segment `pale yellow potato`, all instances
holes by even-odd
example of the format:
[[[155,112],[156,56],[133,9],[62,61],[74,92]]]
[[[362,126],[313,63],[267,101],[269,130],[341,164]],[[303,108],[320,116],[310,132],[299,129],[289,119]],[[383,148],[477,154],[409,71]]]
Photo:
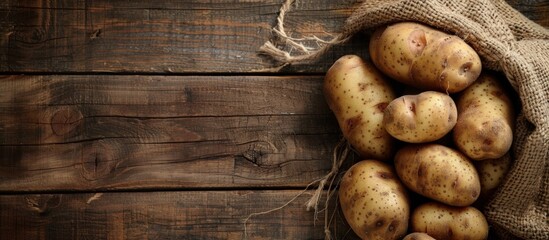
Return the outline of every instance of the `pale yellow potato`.
[[[370,39],[369,50],[372,61],[382,72],[398,81],[420,89],[454,93],[461,91],[477,79],[483,67],[476,51],[460,38],[419,23],[407,22],[400,22],[376,30]]]
[[[432,237],[425,233],[419,232],[413,232],[415,233],[411,233],[405,236],[402,240],[436,240],[436,239]]]
[[[427,234],[438,240],[461,240],[465,239],[472,240],[480,240],[487,239],[489,231],[489,227],[485,216],[477,209],[471,206],[463,207],[453,207],[437,202],[429,202],[416,207],[413,211],[410,222],[411,227],[411,231],[428,233]]]
[[[344,216],[348,223],[356,234],[363,239],[380,240],[390,240],[402,238],[407,233],[409,219],[410,209],[408,196],[405,188],[400,181],[391,166],[386,163],[376,160],[363,160],[352,166],[344,175],[340,183],[339,193],[339,200]]]
[[[324,80],[323,89],[326,101],[336,117],[343,135],[352,146],[355,151],[363,158],[372,158],[382,160],[390,160],[394,154],[394,139],[386,131],[382,124],[383,118],[383,112],[385,108],[396,96],[388,81],[384,77],[375,67],[368,62],[363,61],[359,56],[353,55],[346,55],[337,60],[327,72]]]
[[[482,161],[477,161],[474,163],[480,178],[481,190],[481,196],[488,197],[494,192],[504,179],[511,166],[512,161],[511,157],[509,153],[508,153],[501,157],[502,158],[484,160]]]
[[[453,131],[454,142],[457,148],[473,160],[479,160],[500,158],[509,151],[512,144],[515,116],[514,108],[509,96],[509,92],[503,87],[500,81],[505,81],[505,79],[496,79],[495,76],[485,73],[480,76],[478,80],[459,95],[456,101],[456,105],[458,110],[458,119]]]
[[[403,147],[397,152],[394,160],[396,171],[402,182],[411,190],[428,198],[439,201],[452,206],[466,206],[470,205],[478,199],[480,192],[480,182],[478,174],[473,164],[467,157],[456,150],[442,145],[429,143],[431,144],[411,144]]]
[[[443,137],[452,130],[457,120],[457,111],[456,106],[452,98],[446,94],[434,91],[427,91],[416,95],[405,95],[397,98],[389,103],[384,112],[383,124],[387,132],[397,139],[410,143],[423,143],[435,141]]]

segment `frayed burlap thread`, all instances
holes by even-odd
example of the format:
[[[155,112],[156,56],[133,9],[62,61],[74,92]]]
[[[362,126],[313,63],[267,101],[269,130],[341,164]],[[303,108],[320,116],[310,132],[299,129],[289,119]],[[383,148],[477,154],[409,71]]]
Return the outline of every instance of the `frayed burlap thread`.
[[[299,38],[295,38],[288,35],[285,30],[284,21],[286,13],[290,11],[293,4],[297,4],[297,0],[286,0],[281,6],[277,20],[277,25],[272,29],[274,37],[272,40],[268,41],[262,46],[259,48],[261,53],[268,55],[277,61],[283,63],[282,67],[289,64],[304,64],[313,62],[329,51],[332,46],[343,43],[349,39],[354,33],[344,32],[337,34],[331,39],[327,40],[321,39],[315,36],[310,36]],[[318,48],[314,48],[305,46],[305,42],[315,42]],[[276,46],[281,45],[290,49],[291,50],[283,50]],[[296,54],[292,54],[292,50],[298,53]]]
[[[296,56],[279,49],[274,42],[269,42],[262,50],[284,64],[306,63],[313,62],[318,59],[333,46],[342,43],[358,32],[368,30],[395,22],[408,21],[420,22],[461,37],[477,51],[482,60],[483,68],[503,72],[511,85],[518,94],[521,107],[519,116],[516,122],[515,136],[511,151],[514,163],[501,186],[483,210],[499,240],[500,239],[549,239],[549,97],[549,30],[529,20],[502,0],[366,0],[354,9],[353,13],[346,21],[340,32],[332,40],[321,43],[317,49],[307,48],[307,51],[299,51]]]

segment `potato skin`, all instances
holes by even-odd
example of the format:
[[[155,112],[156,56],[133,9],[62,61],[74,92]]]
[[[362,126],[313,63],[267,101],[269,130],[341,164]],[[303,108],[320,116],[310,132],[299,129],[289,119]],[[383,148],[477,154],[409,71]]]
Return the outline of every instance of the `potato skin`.
[[[432,237],[425,233],[421,232],[413,232],[415,233],[411,233],[405,236],[402,240],[436,240],[436,239]]]
[[[479,161],[473,162],[476,168],[480,178],[481,190],[481,196],[487,198],[494,192],[504,179],[507,173],[510,168],[512,161],[511,157],[509,152],[500,158],[494,159],[490,159]]]
[[[463,207],[454,207],[436,202],[427,202],[415,208],[411,216],[411,230],[417,232],[424,232],[438,240],[461,240],[465,239],[472,240],[480,240],[487,239],[489,230],[489,226],[485,217],[479,210],[471,206]]]
[[[372,65],[368,62],[363,61],[359,56],[353,55],[347,55],[338,59],[327,72],[324,80],[323,89],[325,98],[330,108],[336,116],[338,123],[343,135],[352,146],[355,151],[363,158],[372,158],[382,160],[390,160],[394,154],[394,139],[387,133],[382,124],[383,118],[383,111],[388,104],[396,97],[394,91],[381,73]]]
[[[457,119],[457,109],[453,100],[449,95],[434,91],[427,91],[416,95],[405,95],[397,98],[389,103],[384,112],[383,124],[387,132],[397,139],[410,143],[422,143],[431,142],[440,139],[452,130],[456,123]]]
[[[479,56],[470,46],[457,36],[451,35],[419,23],[407,22],[400,22],[376,30],[370,40],[369,49],[372,61],[383,73],[401,82],[422,89],[453,93],[460,92],[477,79],[482,70],[482,66]]]
[[[472,204],[480,196],[480,182],[478,174],[474,166],[471,161],[458,151],[442,145],[432,144],[412,144],[402,147],[396,154],[394,162],[397,174],[405,185],[411,190],[428,198],[439,201],[452,206],[467,206]]]
[[[390,165],[377,160],[363,160],[353,165],[344,175],[340,183],[339,193],[339,201],[345,218],[355,233],[363,239],[382,239],[386,240],[391,239],[399,239],[405,235],[408,227],[410,209],[408,196],[406,190],[394,172]]]
[[[513,140],[513,135],[515,114],[513,106],[509,97],[509,94],[495,76],[484,72],[475,83],[470,86],[459,95],[456,104],[458,111],[458,119],[453,131],[453,136],[456,147],[470,158],[474,160],[479,160],[500,158],[509,151]]]

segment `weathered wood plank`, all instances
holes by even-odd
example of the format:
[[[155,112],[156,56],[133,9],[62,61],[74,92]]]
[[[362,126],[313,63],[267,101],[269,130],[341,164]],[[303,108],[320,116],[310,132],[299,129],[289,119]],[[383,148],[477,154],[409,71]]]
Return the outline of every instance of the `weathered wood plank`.
[[[92,1],[76,1],[26,0],[22,1],[5,1],[0,4],[0,66],[0,72],[137,72],[141,73],[236,72],[274,71],[272,60],[258,55],[258,49],[270,37],[282,0],[254,1],[207,1],[203,0],[149,1],[144,0],[128,1],[96,0]],[[292,37],[314,36],[329,39],[331,33],[337,32],[359,0],[316,0],[312,1],[302,1],[286,15],[286,29]],[[285,71],[323,72],[339,57],[347,53],[356,53],[367,57],[367,43],[361,35],[344,46],[335,48],[317,63]],[[509,1],[508,2],[530,18],[548,28],[549,4],[543,0]]]
[[[549,29],[549,1],[545,0],[506,0],[510,5],[531,20]]]
[[[43,107],[53,110],[61,106],[87,106],[79,111],[93,116],[118,115],[129,117],[149,117],[232,116],[286,114],[324,114],[328,113],[320,87],[323,80],[323,75],[313,76],[283,76],[279,77],[265,76],[166,76],[112,75],[62,75],[36,76],[13,75],[9,76],[0,76],[0,103],[2,107]],[[30,113],[25,118],[37,118]],[[18,112],[29,112],[18,108]]]
[[[0,81],[0,156],[0,191],[39,191],[128,189],[229,187],[272,186],[303,186],[325,174],[330,168],[331,151],[339,139],[340,133],[335,120],[324,101],[321,91],[322,77],[311,76],[285,77],[225,77],[191,76],[187,77],[137,76],[9,76]]]
[[[247,139],[242,136],[236,136],[232,139],[159,144],[155,143],[142,144],[118,139],[95,140],[83,143],[42,145],[36,146],[0,146],[0,191],[7,192],[19,191],[102,190],[125,189],[170,189],[216,187],[227,187],[274,186],[278,187],[303,186],[326,173],[330,167],[330,151],[336,143],[335,134],[317,134],[305,135],[281,133],[265,137],[270,132],[266,129]]]
[[[22,195],[0,195],[0,239],[150,239],[244,239],[244,221],[250,214],[267,211],[284,205],[302,191],[296,190],[278,190],[276,191],[231,191],[149,192],[58,194]],[[302,195],[284,208],[267,214],[254,216],[248,220],[246,227],[248,239],[324,239],[323,214],[315,221],[313,212],[307,212],[304,205],[310,196],[310,192]],[[334,221],[337,228],[333,229],[334,233],[354,240],[352,232],[346,235],[349,229],[344,223],[340,215],[336,213]]]
[[[167,73],[190,72],[244,72],[265,71],[273,67],[271,60],[258,55],[258,49],[270,37],[282,0],[256,1],[207,1],[203,0],[153,1],[142,0],[134,1],[114,1],[110,0],[88,1],[9,1],[0,5],[0,26],[0,72],[144,72]],[[351,7],[355,1],[339,1],[324,0],[307,2],[302,0],[295,10],[287,15],[287,26],[293,36],[299,37],[305,34],[326,38],[340,26],[351,11]],[[321,63],[301,70],[311,72],[325,70],[333,61],[334,57],[358,49],[355,45],[336,49],[334,53],[327,56]],[[365,44],[359,42],[353,44]]]

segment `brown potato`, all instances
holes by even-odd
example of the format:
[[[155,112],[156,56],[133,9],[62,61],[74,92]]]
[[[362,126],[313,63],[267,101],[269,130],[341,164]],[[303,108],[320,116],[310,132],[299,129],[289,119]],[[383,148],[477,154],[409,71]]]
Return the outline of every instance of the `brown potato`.
[[[344,175],[340,183],[339,195],[339,199],[344,216],[347,221],[355,233],[363,239],[375,239],[384,240],[399,239],[404,236],[407,230],[410,210],[409,201],[406,190],[394,172],[390,165],[380,161],[374,160],[363,160],[352,166]]]
[[[480,191],[480,182],[478,174],[474,166],[471,161],[458,151],[442,145],[434,144],[411,144],[404,147],[398,151],[394,159],[396,171],[403,183],[411,190],[426,197],[439,201],[452,206],[467,206],[472,204],[479,197]]]
[[[431,142],[440,139],[452,130],[457,120],[457,111],[456,106],[453,100],[449,95],[434,91],[427,91],[416,95],[405,95],[397,98],[389,103],[384,112],[383,124],[387,132],[399,140],[411,143],[422,143]]]
[[[453,207],[437,202],[429,202],[416,207],[411,216],[411,230],[417,232],[423,232],[438,240],[461,240],[465,239],[474,240],[480,240],[487,239],[489,230],[489,226],[485,217],[480,211],[473,207]]]
[[[513,106],[509,97],[509,94],[499,81],[494,76],[485,73],[480,76],[478,80],[459,95],[456,104],[458,111],[458,119],[453,131],[453,136],[456,147],[470,158],[474,160],[479,160],[501,158],[512,146],[515,115]]]
[[[455,93],[464,89],[477,79],[482,68],[479,56],[470,46],[457,36],[451,35],[419,23],[407,22],[400,22],[376,30],[370,40],[369,50],[372,61],[383,73],[403,83],[426,90],[432,90],[451,93]]]
[[[395,98],[395,94],[388,82],[370,63],[363,61],[360,57],[353,55],[348,55],[342,57],[335,62],[326,74],[323,87],[324,94],[327,102],[330,108],[334,113],[336,117],[343,135],[348,141],[359,155],[364,158],[372,158],[382,160],[390,160],[394,154],[394,139],[386,131],[382,124],[383,118],[383,112],[386,106]]]
[[[511,157],[509,153],[508,153],[501,157],[502,158],[484,160],[482,161],[477,161],[474,163],[480,178],[481,190],[481,196],[487,197],[491,195],[501,183],[504,179],[511,165],[512,161]]]
[[[436,240],[436,239],[432,237],[425,233],[419,232],[413,232],[415,233],[411,233],[405,236],[402,240]]]

